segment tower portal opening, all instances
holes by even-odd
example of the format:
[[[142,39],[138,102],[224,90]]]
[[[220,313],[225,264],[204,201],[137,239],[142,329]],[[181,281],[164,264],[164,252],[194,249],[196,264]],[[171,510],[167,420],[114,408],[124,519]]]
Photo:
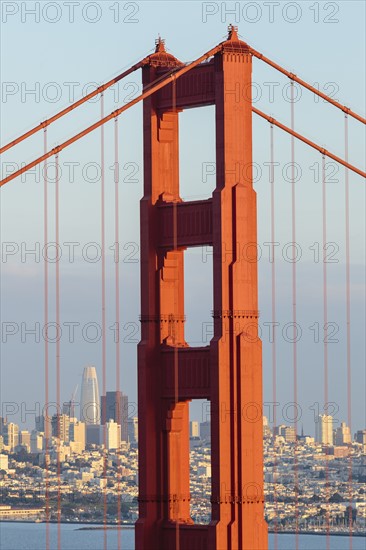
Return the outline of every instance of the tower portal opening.
[[[185,306],[186,323],[185,324],[185,338],[187,343],[192,347],[203,346],[208,346],[213,335],[213,321],[212,317],[213,303],[213,269],[212,265],[213,261],[213,250],[212,246],[197,247],[190,248],[185,251],[184,264],[184,284]]]
[[[200,108],[200,116],[197,118],[197,110],[193,109],[189,109],[185,110],[179,114],[179,140],[180,144],[179,159],[179,163],[180,195],[183,200],[198,200],[210,198],[216,186],[216,162],[215,139],[215,110],[213,105]]]
[[[211,520],[211,436],[210,403],[208,400],[195,399],[190,402],[189,411],[190,460],[190,515],[195,524],[208,524]]]

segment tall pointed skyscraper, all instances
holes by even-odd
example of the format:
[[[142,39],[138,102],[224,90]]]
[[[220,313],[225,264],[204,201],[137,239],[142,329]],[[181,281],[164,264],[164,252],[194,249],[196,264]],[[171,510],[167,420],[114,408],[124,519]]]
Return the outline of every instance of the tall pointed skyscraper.
[[[84,368],[81,387],[81,412],[80,416],[82,421],[87,425],[96,424],[100,424],[100,403],[98,383],[96,370],[94,366],[86,366]]]

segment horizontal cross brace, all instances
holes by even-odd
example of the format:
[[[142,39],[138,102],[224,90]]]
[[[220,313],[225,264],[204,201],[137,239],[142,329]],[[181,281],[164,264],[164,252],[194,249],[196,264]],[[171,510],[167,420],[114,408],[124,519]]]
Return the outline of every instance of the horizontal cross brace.
[[[190,202],[162,203],[157,206],[158,210],[160,230],[159,232],[160,238],[159,246],[170,249],[177,247],[189,247],[209,245],[213,244],[212,204],[212,199],[197,201]]]
[[[210,399],[210,346],[205,347],[189,348],[191,347],[176,348],[167,346],[162,349],[162,397],[174,399],[177,396],[179,400],[202,399]],[[178,358],[176,363],[176,354],[177,352]]]

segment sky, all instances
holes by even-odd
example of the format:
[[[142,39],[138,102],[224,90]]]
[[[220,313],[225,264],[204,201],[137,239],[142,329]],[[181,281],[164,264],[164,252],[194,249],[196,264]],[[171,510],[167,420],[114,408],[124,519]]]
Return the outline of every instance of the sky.
[[[193,60],[225,38],[229,23],[238,25],[241,38],[268,57],[362,115],[365,111],[365,2],[80,2],[1,2],[1,144],[11,140],[152,52],[158,34],[166,40],[166,49],[183,61]],[[345,216],[345,171],[331,162],[327,166],[327,271],[329,338],[329,403],[327,412],[324,407],[322,187],[319,177],[321,155],[297,142],[294,152],[299,174],[296,184],[296,241],[299,249],[297,307],[299,329],[298,354],[298,425],[312,435],[315,414],[332,412],[337,422],[347,419]],[[29,428],[44,402],[44,345],[37,333],[43,326],[43,173],[38,171],[13,181],[1,189],[1,397],[3,414]],[[60,154],[61,327],[61,398],[68,401],[87,363],[96,365],[101,389],[101,262],[98,256],[100,241],[100,132],[95,132]],[[121,356],[121,386],[132,402],[130,414],[136,414],[136,348],[139,338],[139,200],[142,195],[142,107],[141,103],[120,116],[119,131],[121,173],[120,194],[120,275],[122,331]],[[292,348],[287,331],[292,319],[292,263],[288,257],[291,229],[290,138],[275,129],[275,202],[277,323],[277,423],[292,423],[294,408]],[[261,337],[263,341],[264,413],[271,418],[273,410],[272,348],[268,324],[271,320],[271,265],[267,243],[271,241],[269,164],[270,150],[268,122],[253,118],[255,188],[258,194],[259,293]],[[349,173],[350,186],[352,430],[365,428],[364,283],[364,184],[361,177]],[[216,183],[211,171],[215,161],[214,107],[184,111],[180,116],[180,176],[182,197],[191,200],[210,197]],[[209,250],[193,249],[186,251],[186,340],[192,345],[208,344],[212,310],[212,267]],[[296,86],[295,129],[339,156],[344,157],[344,114]],[[116,372],[114,335],[115,307],[113,246],[114,240],[113,123],[105,127],[106,150],[107,334],[107,390],[114,389]],[[253,62],[253,94],[255,106],[288,125],[290,121],[289,80],[255,58]],[[50,148],[94,122],[102,112],[98,98],[53,125],[47,133]],[[2,177],[15,166],[39,156],[43,151],[43,137],[41,132],[2,156]],[[135,72],[104,95],[106,114],[141,93],[141,75]],[[361,124],[349,119],[349,161],[364,169],[365,132]],[[54,183],[49,181],[49,241],[55,241]],[[50,263],[50,321],[55,319],[55,265]],[[55,345],[50,344],[50,399],[55,399]],[[208,407],[195,404],[191,418],[204,419]]]

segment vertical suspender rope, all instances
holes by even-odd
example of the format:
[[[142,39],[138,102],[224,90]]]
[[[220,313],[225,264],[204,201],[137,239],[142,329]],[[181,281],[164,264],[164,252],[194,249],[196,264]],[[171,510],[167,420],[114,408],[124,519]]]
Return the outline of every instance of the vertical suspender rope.
[[[349,204],[349,172],[347,168],[345,168],[345,222],[346,244],[346,319],[347,363],[347,420],[350,431],[352,434],[352,392],[351,369],[351,337],[350,290],[350,227]],[[349,505],[351,508],[352,502],[352,460],[350,452],[349,454],[348,477]],[[347,163],[349,150],[348,145],[348,116],[345,114],[345,159]],[[350,512],[349,517],[349,548],[352,550],[352,515]]]
[[[115,151],[114,175],[115,191],[115,274],[116,326],[116,334],[115,338],[116,348],[115,352],[116,354],[116,395],[119,396],[120,386],[120,295],[119,278],[120,274],[119,263],[120,259],[119,254],[119,147],[118,124],[118,116],[115,119],[114,131]],[[121,460],[120,456],[121,452],[120,447],[117,451],[117,524],[118,550],[121,550],[121,471],[120,473]],[[124,422],[124,415],[129,411],[120,411],[121,418],[121,422]]]
[[[172,320],[174,333],[174,403],[176,407],[179,399],[179,376],[178,361],[179,361],[177,344],[178,336],[177,334],[178,320],[177,318]],[[177,250],[177,196],[173,203],[173,249],[175,253]],[[172,107],[173,113],[176,113],[176,79],[174,74],[172,74]],[[176,550],[180,550],[180,531],[179,522],[175,521],[176,528],[175,532],[176,538],[176,542],[175,546]],[[180,289],[176,288],[175,297],[177,301],[174,307],[174,311],[177,312],[178,304],[177,293]],[[180,507],[181,503],[182,495],[177,495],[177,506]]]
[[[295,182],[295,138],[291,135],[291,177],[292,227],[293,256],[292,267],[292,305],[293,327],[293,385],[294,401],[297,405],[297,343],[297,306],[296,302],[297,298],[297,282],[296,278],[297,274],[295,257],[296,251],[296,205]],[[294,467],[295,471],[294,482],[295,504],[295,519],[296,541],[296,550],[299,548],[298,503],[298,468],[297,445],[297,417],[295,416],[294,424],[295,432],[294,459]],[[294,84],[291,80],[291,128],[294,132]]]
[[[102,391],[104,398],[104,411],[101,411],[102,417],[104,423],[103,430],[104,451],[103,456],[103,472],[104,484],[103,493],[104,527],[103,531],[104,539],[104,550],[107,550],[107,485],[106,481],[107,473],[107,441],[106,432],[107,428],[106,401],[106,310],[105,265],[105,178],[104,159],[105,155],[104,136],[104,124],[101,127],[101,240],[102,282],[101,290],[102,316]],[[101,118],[104,118],[104,93],[102,92],[100,96],[101,100]]]
[[[326,254],[327,232],[327,207],[325,161],[325,157],[323,154],[322,157],[321,173],[322,189],[322,218],[323,230],[322,234],[323,246],[323,318],[324,325],[323,340],[323,352],[324,374],[324,407],[328,406],[329,399],[328,394],[328,342],[327,338],[328,318],[328,306],[327,283],[327,258]],[[330,550],[330,512],[329,501],[326,507],[326,546],[327,550]],[[328,460],[326,460],[325,472],[326,488],[326,492],[327,500],[329,500],[330,490],[328,486],[329,476],[329,469]]]
[[[56,329],[57,333],[56,344],[56,388],[57,420],[57,472],[58,488],[57,492],[58,496],[57,501],[57,516],[58,520],[57,531],[57,544],[58,550],[61,550],[61,472],[60,449],[61,409],[60,386],[60,341],[61,337],[60,314],[60,268],[61,254],[59,254],[59,168],[59,155],[56,153],[55,160],[55,236],[56,258],[55,272],[56,280],[55,284],[56,294]]]
[[[44,350],[45,400],[45,405],[43,413],[45,437],[45,504],[46,526],[46,550],[50,549],[50,529],[49,522],[50,518],[49,497],[49,439],[50,435],[49,430],[49,413],[48,409],[49,397],[49,357],[48,332],[48,258],[46,253],[44,260],[44,345]],[[44,194],[44,246],[47,251],[48,244],[48,186],[47,163],[47,158],[43,164]],[[47,153],[47,125],[44,126],[44,153]]]
[[[174,378],[175,382],[174,389],[174,394],[175,406],[178,402],[179,398],[178,392],[179,390],[178,377],[179,376],[178,369],[178,349],[175,341],[174,348],[174,371],[175,375]],[[173,249],[175,253],[177,250],[177,202],[178,201],[174,200],[173,205]],[[176,113],[176,81],[173,73],[172,78],[172,107],[173,113]],[[175,332],[174,336],[177,337],[176,332],[176,322],[173,322]],[[177,304],[174,305],[177,306]]]
[[[270,183],[271,205],[271,260],[272,264],[271,269],[272,291],[272,328],[273,326],[272,341],[272,396],[273,404],[275,404],[277,400],[277,391],[276,387],[277,377],[277,371],[276,338],[276,331],[275,327],[276,319],[276,281],[275,258],[275,230],[274,185],[274,129],[272,123],[270,126]],[[276,485],[277,459],[277,455],[275,447],[274,448],[273,487],[274,491],[275,517],[274,540],[274,550],[277,550],[278,546],[278,526],[277,521],[278,507]],[[277,425],[277,415],[276,408],[274,405],[273,410],[273,429],[275,429]]]

